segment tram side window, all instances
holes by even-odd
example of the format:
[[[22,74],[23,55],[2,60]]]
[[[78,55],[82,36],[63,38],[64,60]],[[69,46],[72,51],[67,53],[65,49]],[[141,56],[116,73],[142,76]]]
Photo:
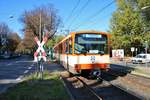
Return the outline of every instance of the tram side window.
[[[59,53],[62,54],[62,44],[60,44],[59,47]]]
[[[65,49],[65,43],[63,41],[63,45],[62,43],[63,47],[63,51],[62,52],[64,55],[65,51],[66,47]]]
[[[70,37],[69,42],[69,54],[72,54],[72,39]]]
[[[109,53],[108,49],[109,50],[108,48],[108,44],[105,44],[104,47],[104,51],[107,55]]]
[[[65,50],[67,51],[65,51],[68,55],[68,40],[66,40],[66,49]]]

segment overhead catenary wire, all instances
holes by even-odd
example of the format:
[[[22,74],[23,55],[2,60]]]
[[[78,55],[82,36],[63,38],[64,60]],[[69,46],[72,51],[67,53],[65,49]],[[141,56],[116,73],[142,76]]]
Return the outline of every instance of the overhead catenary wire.
[[[66,25],[69,24],[70,21],[73,17],[73,15],[78,7],[81,1],[82,0],[78,0],[75,4],[71,11],[66,18],[64,22],[65,22]],[[66,34],[70,33],[69,32],[69,30],[67,29],[61,29],[61,31],[68,32]]]
[[[78,24],[79,25],[74,25],[78,27],[75,28],[76,31],[78,29],[83,25],[87,23],[87,20],[89,22],[98,16],[100,15],[98,14],[100,14],[106,9],[114,3],[115,1],[114,0],[112,1],[111,2],[100,9],[95,13],[89,17],[84,21],[83,22]]]
[[[101,22],[102,24],[103,20],[97,19],[95,20],[90,22],[90,21],[83,24],[87,26],[85,27],[88,29],[90,29],[92,25],[94,26],[96,24]],[[78,29],[82,26],[80,26],[72,30],[77,31],[77,29]],[[102,16],[105,18],[109,15],[105,15],[107,16]],[[92,26],[92,28],[93,28],[93,27]]]
[[[71,22],[68,26],[68,28],[69,30],[75,21],[79,16],[79,14],[80,16],[86,7],[87,7],[91,0],[87,0],[85,4],[81,7],[80,12],[77,14],[76,15],[72,21],[71,19]]]
[[[78,7],[80,3],[81,0],[78,0],[76,4],[75,5],[66,19],[65,23],[66,22],[70,22],[67,20],[70,20],[72,18],[73,14]]]

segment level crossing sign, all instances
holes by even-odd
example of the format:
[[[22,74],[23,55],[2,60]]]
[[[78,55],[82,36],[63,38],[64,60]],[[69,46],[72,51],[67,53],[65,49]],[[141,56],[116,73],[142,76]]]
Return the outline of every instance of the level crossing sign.
[[[43,47],[43,46],[46,42],[48,40],[47,36],[44,37],[41,43],[36,35],[36,37],[34,39],[36,42],[38,46],[38,48],[34,54],[34,61],[36,62],[41,60],[42,58],[45,62],[46,60],[46,53]]]

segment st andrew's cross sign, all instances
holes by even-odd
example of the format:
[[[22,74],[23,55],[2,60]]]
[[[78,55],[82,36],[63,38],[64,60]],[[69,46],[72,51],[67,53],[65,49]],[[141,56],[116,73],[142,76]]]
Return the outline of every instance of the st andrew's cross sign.
[[[34,61],[36,62],[42,59],[42,57],[45,62],[46,60],[46,53],[43,47],[43,46],[46,42],[48,40],[47,35],[43,38],[42,42],[40,42],[37,36],[33,39],[36,41],[36,42],[38,46],[38,48],[34,54]]]

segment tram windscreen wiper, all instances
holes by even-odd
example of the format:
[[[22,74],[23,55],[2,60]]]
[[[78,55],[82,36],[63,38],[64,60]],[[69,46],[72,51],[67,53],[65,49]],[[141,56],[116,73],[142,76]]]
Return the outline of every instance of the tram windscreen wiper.
[[[104,55],[104,51],[99,51],[99,54]]]
[[[83,54],[86,54],[87,52],[87,50],[85,48],[81,50],[82,55]]]

